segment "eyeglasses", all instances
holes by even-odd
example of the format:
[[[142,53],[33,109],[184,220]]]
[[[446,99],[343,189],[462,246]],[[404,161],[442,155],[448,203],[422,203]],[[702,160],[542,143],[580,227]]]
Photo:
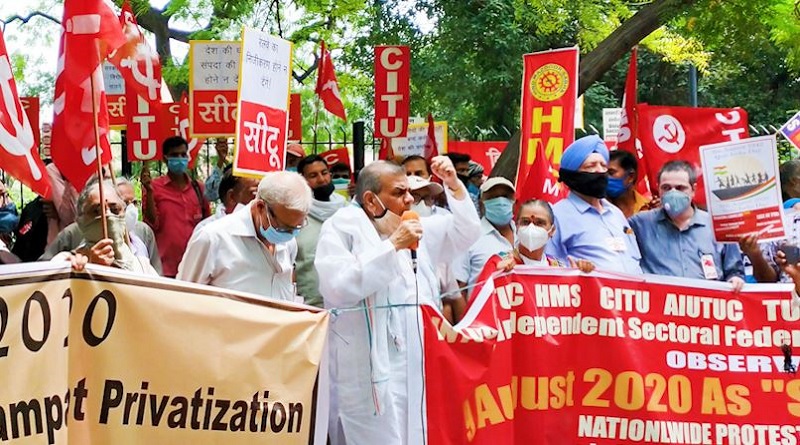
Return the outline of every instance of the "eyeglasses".
[[[281,233],[292,234],[301,229],[307,226],[308,222],[306,217],[301,224],[297,226],[292,226],[282,223],[278,218],[269,206],[267,204],[267,214],[268,220],[271,226],[277,231]],[[277,222],[278,225],[274,224],[273,221]]]

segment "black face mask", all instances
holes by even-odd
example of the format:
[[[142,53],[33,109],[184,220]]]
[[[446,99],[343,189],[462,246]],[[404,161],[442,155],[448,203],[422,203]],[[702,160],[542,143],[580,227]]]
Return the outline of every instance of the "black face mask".
[[[330,197],[335,190],[335,185],[331,182],[327,184],[322,186],[312,189],[313,195],[315,200],[322,201],[329,201]]]
[[[608,173],[597,173],[583,172],[561,169],[559,171],[559,180],[568,186],[572,190],[578,193],[595,198],[605,198],[608,181]]]

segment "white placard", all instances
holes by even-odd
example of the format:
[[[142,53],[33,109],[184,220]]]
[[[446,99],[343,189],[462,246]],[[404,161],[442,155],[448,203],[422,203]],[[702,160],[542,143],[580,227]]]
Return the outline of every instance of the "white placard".
[[[237,41],[190,41],[190,67],[191,89],[198,91],[236,91],[238,87],[239,64],[241,49],[241,43]]]

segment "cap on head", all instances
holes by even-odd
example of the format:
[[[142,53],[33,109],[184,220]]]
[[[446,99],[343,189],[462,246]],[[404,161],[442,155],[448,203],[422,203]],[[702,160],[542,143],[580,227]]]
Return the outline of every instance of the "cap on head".
[[[503,177],[493,177],[488,179],[481,185],[480,189],[481,193],[485,193],[494,187],[499,186],[505,186],[511,189],[516,194],[516,189],[513,183],[509,180]]]
[[[596,135],[589,135],[574,141],[564,152],[561,159],[560,168],[572,171],[578,171],[585,160],[593,153],[599,153],[608,163],[609,157],[609,151],[602,139]]]
[[[306,156],[304,151],[301,145],[299,144],[289,144],[287,147],[287,153],[295,156],[298,157],[302,158]]]
[[[431,195],[432,196],[436,196],[444,191],[443,187],[437,183],[431,182],[421,177],[411,175],[413,176],[408,176],[409,185],[412,192],[427,188]]]

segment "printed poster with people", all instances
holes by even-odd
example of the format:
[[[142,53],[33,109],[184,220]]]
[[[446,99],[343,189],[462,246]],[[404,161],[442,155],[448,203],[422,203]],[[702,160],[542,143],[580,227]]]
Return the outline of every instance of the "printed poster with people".
[[[700,148],[701,162],[703,173],[706,178],[706,200],[714,229],[715,239],[720,242],[737,242],[742,236],[757,233],[761,241],[774,240],[785,238],[782,201],[778,171],[778,155],[775,135],[767,136],[704,146]]]

